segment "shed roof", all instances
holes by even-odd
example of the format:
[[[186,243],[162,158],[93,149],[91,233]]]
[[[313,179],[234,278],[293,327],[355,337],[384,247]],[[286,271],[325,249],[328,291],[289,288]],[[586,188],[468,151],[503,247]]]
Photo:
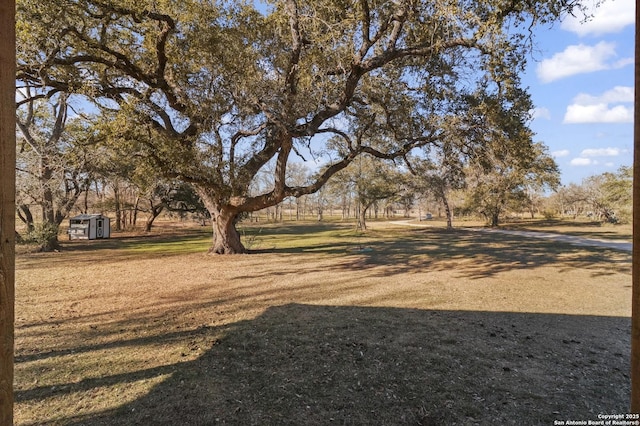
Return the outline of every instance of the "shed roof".
[[[82,214],[69,218],[72,220],[88,220],[94,218],[99,218],[104,217],[106,218],[107,217],[101,214]]]

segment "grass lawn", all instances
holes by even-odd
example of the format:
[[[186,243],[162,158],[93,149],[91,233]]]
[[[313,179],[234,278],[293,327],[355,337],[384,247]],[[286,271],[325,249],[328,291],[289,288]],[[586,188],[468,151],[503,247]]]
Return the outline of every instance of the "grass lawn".
[[[553,424],[554,420],[597,420],[597,415],[628,412],[631,296],[631,253],[599,248],[578,247],[551,241],[439,228],[412,228],[379,224],[364,234],[340,224],[244,225],[242,231],[254,254],[233,256],[208,256],[209,228],[179,228],[149,236],[121,236],[103,241],[66,242],[59,254],[20,253],[16,259],[16,425],[215,424],[259,425],[304,424]]]

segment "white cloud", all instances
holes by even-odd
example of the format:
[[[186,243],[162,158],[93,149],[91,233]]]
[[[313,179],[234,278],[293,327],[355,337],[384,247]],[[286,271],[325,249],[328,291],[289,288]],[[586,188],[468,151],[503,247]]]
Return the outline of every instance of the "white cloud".
[[[566,150],[560,150],[552,152],[551,155],[555,158],[557,158],[566,157],[570,155],[570,151],[565,149]]]
[[[564,123],[633,123],[633,107],[634,95],[632,87],[621,86],[617,86],[612,89],[598,96],[594,96],[589,94],[581,93],[574,98],[572,104],[568,106],[564,118]]]
[[[618,69],[631,65],[635,64],[635,60],[634,57],[627,57],[629,58],[624,58],[619,60],[612,64],[612,69]]]
[[[551,118],[551,114],[549,110],[549,109],[542,107],[539,107],[535,108],[531,111],[532,119],[539,119],[537,118],[550,120]]]
[[[574,103],[582,104],[584,105],[604,103],[630,103],[634,102],[634,88],[629,86],[617,86],[612,89],[605,92],[599,96],[593,96],[585,93],[581,93],[574,98]]]
[[[563,52],[557,53],[551,58],[543,60],[537,67],[536,72],[539,79],[544,83],[546,83],[577,74],[588,73],[596,71],[619,68],[623,67],[634,62],[627,58],[613,62],[610,61],[617,56],[615,43],[611,43],[602,41],[594,46],[582,44],[568,46]]]
[[[593,35],[601,35],[609,33],[615,33],[620,31],[627,26],[633,24],[635,20],[635,4],[634,0],[609,0],[603,2],[597,7],[594,6],[587,12],[593,16],[585,22],[580,13],[576,13],[576,16],[568,16],[563,21],[561,25],[562,29],[573,32],[580,36]]]
[[[570,165],[575,166],[585,166],[596,165],[597,161],[587,158],[578,157],[571,160]]]
[[[568,106],[563,122],[567,124],[602,123],[633,123],[633,108],[627,107],[620,105],[610,108],[606,104],[588,105],[582,105],[574,104]]]
[[[617,148],[610,148],[586,149],[581,152],[581,157],[607,157],[618,156],[621,154],[621,150]]]

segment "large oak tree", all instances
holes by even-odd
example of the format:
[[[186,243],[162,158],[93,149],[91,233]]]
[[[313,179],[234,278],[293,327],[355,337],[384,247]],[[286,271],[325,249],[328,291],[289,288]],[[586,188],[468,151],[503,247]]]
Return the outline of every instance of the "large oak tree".
[[[38,96],[50,96],[57,91],[82,93],[100,105],[120,113],[112,128],[113,136],[132,140],[132,155],[150,160],[161,173],[193,184],[214,219],[213,253],[245,253],[235,224],[240,214],[276,205],[286,198],[313,193],[363,153],[389,159],[444,138],[440,118],[449,113],[448,100],[476,87],[476,81],[488,81],[489,90],[512,84],[511,77],[521,70],[531,46],[531,25],[548,24],[576,7],[572,0],[393,0],[286,0],[261,3],[251,1],[173,0],[18,0],[18,80],[41,88]],[[319,164],[315,179],[301,186],[287,180],[287,170],[296,157]],[[274,162],[272,187],[258,194],[250,194],[251,183],[269,162]],[[344,141],[338,150],[324,143],[335,135]]]

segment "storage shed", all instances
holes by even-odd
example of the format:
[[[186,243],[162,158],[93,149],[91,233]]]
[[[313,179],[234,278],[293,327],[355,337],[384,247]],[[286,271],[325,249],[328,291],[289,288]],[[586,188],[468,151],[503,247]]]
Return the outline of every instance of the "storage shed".
[[[70,240],[83,239],[93,240],[94,239],[105,239],[110,237],[110,218],[106,217],[101,214],[82,214],[77,216],[70,218],[70,222],[68,232]]]

